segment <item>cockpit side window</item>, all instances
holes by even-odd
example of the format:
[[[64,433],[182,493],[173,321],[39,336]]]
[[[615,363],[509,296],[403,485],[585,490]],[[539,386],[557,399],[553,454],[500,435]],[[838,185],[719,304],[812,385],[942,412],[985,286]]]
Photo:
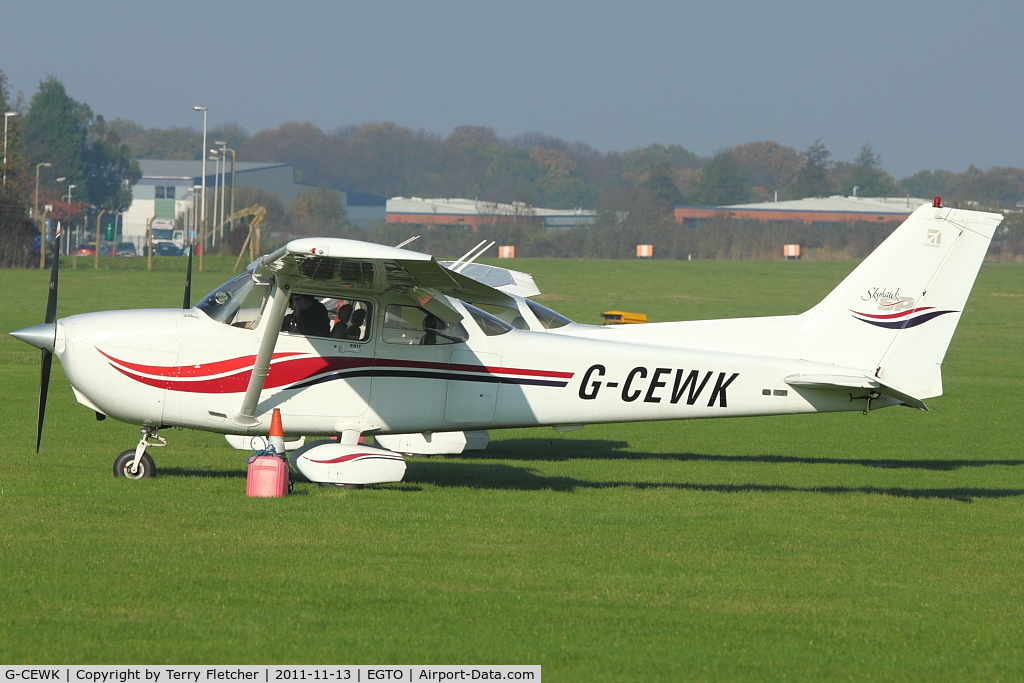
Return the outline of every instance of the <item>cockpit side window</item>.
[[[526,300],[527,305],[538,319],[545,329],[556,329],[573,323],[573,321],[562,315],[538,303],[531,300]]]
[[[386,307],[382,338],[385,343],[411,345],[433,345],[452,344],[464,342],[469,338],[468,332],[462,324],[449,325],[438,317],[419,307],[399,305],[390,305]]]
[[[330,312],[331,331],[330,336],[336,339],[343,339],[353,341],[367,341],[370,337],[373,314],[373,305],[370,301],[349,299],[323,299],[322,301]]]

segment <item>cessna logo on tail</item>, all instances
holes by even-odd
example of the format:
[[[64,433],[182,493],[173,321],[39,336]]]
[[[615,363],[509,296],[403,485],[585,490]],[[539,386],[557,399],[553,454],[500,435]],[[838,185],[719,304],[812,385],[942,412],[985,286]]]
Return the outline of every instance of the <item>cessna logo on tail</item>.
[[[667,368],[657,368],[652,371],[642,366],[635,367],[628,372],[623,382],[602,381],[607,372],[605,366],[597,364],[592,366],[584,373],[579,390],[579,398],[586,400],[594,400],[603,386],[620,389],[619,396],[623,402],[632,402],[641,399],[647,403],[661,403],[665,400],[675,405],[685,398],[686,405],[695,405],[716,372]],[[718,376],[710,390],[710,398],[706,406],[727,408],[727,389],[740,373],[718,372]]]

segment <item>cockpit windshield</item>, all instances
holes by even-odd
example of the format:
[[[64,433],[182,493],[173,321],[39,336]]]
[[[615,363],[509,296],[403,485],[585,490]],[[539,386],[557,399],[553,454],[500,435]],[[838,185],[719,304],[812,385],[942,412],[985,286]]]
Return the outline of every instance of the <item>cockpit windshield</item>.
[[[214,320],[230,325],[255,329],[269,294],[270,286],[256,283],[250,270],[223,284],[202,299],[196,306]]]

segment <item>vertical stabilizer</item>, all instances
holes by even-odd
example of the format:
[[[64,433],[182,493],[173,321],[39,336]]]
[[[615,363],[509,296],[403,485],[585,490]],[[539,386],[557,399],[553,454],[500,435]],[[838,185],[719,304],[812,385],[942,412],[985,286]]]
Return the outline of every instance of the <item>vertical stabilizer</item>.
[[[858,368],[920,399],[941,394],[941,364],[995,230],[1003,217],[997,214],[922,205],[819,304],[801,316],[802,359]]]

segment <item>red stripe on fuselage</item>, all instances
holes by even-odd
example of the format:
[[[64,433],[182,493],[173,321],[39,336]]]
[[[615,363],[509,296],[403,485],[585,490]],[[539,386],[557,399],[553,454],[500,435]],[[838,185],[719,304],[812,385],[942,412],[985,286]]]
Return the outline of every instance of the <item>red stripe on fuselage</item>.
[[[932,310],[935,307],[919,307],[904,312],[888,314],[869,314],[856,311],[850,309],[852,313],[862,316],[874,319],[891,319],[903,317],[922,311]]]
[[[569,372],[553,371],[385,359],[368,360],[353,358],[312,356],[304,358],[290,358],[301,354],[300,352],[274,354],[264,388],[275,388],[299,382],[332,372],[362,368],[383,368],[392,367],[443,371],[480,373],[485,375],[541,377],[571,379],[575,373]],[[240,393],[246,390],[256,356],[245,356],[205,364],[178,366],[154,366],[123,361],[97,348],[98,352],[111,361],[111,366],[136,381],[156,388],[193,393]]]
[[[359,359],[311,357],[302,359],[285,360],[271,366],[264,388],[275,388],[305,380],[323,373],[360,367],[369,367],[370,363]],[[246,390],[251,374],[251,368],[233,374],[207,379],[181,379],[167,376],[159,377],[149,377],[134,373],[112,364],[121,373],[141,383],[158,388],[193,393],[240,393]]]
[[[358,453],[342,456],[328,460],[316,460],[309,458],[310,462],[321,464],[333,464],[350,461],[363,458],[377,458],[397,460],[404,460],[401,456],[396,454],[394,455],[383,453],[367,453]]]
[[[117,358],[97,348],[98,352],[108,359],[133,371],[149,375],[180,378],[189,377],[208,377],[240,369],[251,369],[256,359],[255,355],[239,357],[211,363],[181,366],[154,366],[128,362]],[[299,352],[273,353],[272,362],[279,359],[303,354]]]

